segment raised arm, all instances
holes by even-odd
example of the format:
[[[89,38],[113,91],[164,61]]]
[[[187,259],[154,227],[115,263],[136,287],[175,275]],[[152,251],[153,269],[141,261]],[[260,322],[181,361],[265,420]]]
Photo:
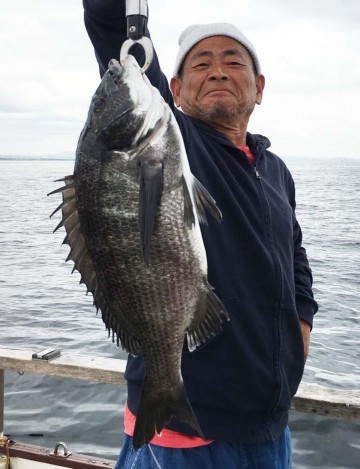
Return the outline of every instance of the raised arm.
[[[83,0],[84,12],[84,18],[86,29],[93,45],[101,76],[106,72],[110,60],[114,58],[119,60],[121,46],[127,38],[125,7],[125,0]],[[157,87],[164,98],[173,109],[174,105],[168,82],[161,70],[159,62],[155,50],[152,63],[146,73],[153,86]],[[136,45],[131,49],[131,53],[135,56],[141,66],[144,61],[144,51],[142,47]],[[150,36],[148,29],[145,35]]]

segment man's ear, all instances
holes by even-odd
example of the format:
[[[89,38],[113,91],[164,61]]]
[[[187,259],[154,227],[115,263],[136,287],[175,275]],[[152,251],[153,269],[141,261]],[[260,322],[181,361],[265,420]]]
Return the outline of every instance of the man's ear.
[[[257,75],[256,78],[256,87],[257,91],[256,96],[256,104],[261,104],[262,100],[263,91],[265,86],[265,77],[262,75]]]
[[[181,106],[180,91],[181,93],[181,79],[178,77],[172,77],[170,81],[170,87],[173,97],[174,101],[176,106],[179,107]]]

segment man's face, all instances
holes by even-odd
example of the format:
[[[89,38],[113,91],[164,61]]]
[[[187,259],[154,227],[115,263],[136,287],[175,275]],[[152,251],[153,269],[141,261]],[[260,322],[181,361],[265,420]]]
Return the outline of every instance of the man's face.
[[[171,80],[171,88],[176,105],[181,107],[184,113],[211,123],[219,121],[248,120],[256,104],[260,104],[262,99],[262,93],[264,86],[264,76],[255,74],[252,60],[248,52],[240,43],[226,36],[214,36],[203,40],[196,44],[187,55],[183,64],[181,78],[175,77]]]

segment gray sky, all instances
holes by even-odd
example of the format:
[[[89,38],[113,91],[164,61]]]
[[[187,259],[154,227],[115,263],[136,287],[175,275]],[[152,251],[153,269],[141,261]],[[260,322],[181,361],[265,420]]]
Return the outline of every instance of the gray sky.
[[[300,156],[326,158],[345,157],[360,158],[360,0],[180,0],[176,3],[165,0],[149,0],[150,16],[149,24],[154,44],[164,71],[170,78],[177,49],[177,38],[184,28],[192,23],[231,22],[237,25],[255,45],[266,80],[263,103],[257,106],[250,122],[249,131],[269,136],[272,143],[272,150],[283,157]],[[66,151],[75,152],[79,134],[85,122],[90,99],[99,82],[98,70],[92,47],[83,26],[82,0],[0,0],[1,11],[0,20],[0,155],[42,155]]]

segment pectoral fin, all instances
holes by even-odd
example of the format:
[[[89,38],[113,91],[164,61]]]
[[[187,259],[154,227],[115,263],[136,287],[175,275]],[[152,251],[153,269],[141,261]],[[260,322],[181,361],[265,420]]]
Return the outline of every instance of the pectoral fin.
[[[139,165],[140,177],[139,210],[139,221],[141,245],[144,261],[147,266],[149,265],[149,258],[151,239],[154,229],[157,210],[161,197],[163,189],[163,167],[162,162],[142,160]]]
[[[184,222],[186,226],[190,229],[195,225],[195,218],[193,205],[188,186],[184,177],[182,179],[183,188],[184,204]]]

